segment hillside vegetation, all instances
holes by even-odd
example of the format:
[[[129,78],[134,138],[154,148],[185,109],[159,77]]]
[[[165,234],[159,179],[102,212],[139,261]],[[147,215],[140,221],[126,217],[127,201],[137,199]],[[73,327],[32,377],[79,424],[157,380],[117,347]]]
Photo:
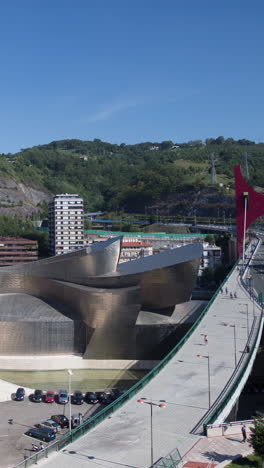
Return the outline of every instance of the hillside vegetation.
[[[230,210],[234,209],[234,193],[233,166],[239,163],[243,167],[243,153],[247,151],[250,178],[249,183],[253,186],[264,187],[264,143],[256,144],[247,140],[235,141],[231,138],[225,140],[222,136],[215,139],[207,139],[204,144],[200,140],[183,144],[175,144],[169,141],[158,143],[149,142],[132,145],[119,145],[107,143],[97,139],[93,141],[67,140],[55,141],[48,144],[25,149],[18,153],[0,156],[0,178],[6,181],[11,180],[17,184],[21,183],[43,193],[35,204],[35,210],[40,209],[49,195],[56,193],[77,193],[84,197],[86,210],[121,211],[136,213],[153,212],[157,209],[166,215],[169,208],[171,214],[188,214],[191,208],[196,206],[215,214],[215,209],[230,205]],[[210,164],[210,153],[214,153],[217,182],[214,186],[211,185]],[[12,209],[10,197],[2,194],[0,207]],[[23,213],[24,201],[20,202],[20,209]]]

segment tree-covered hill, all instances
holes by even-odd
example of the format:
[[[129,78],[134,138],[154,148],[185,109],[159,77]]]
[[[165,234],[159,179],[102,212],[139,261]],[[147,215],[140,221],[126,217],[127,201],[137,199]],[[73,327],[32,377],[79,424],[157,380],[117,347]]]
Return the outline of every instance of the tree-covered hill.
[[[212,208],[233,204],[232,198],[234,186],[233,175],[233,165],[239,164],[243,167],[243,153],[247,151],[250,178],[249,183],[253,186],[264,187],[264,144],[243,140],[236,141],[230,138],[219,137],[215,139],[210,138],[203,142],[199,140],[182,144],[165,141],[160,143],[148,142],[132,145],[116,145],[96,139],[92,141],[70,140],[55,141],[48,144],[25,149],[17,154],[0,155],[0,176],[5,180],[11,179],[48,194],[59,193],[78,193],[84,197],[86,210],[97,210],[141,212],[159,209],[166,214],[167,206],[175,214],[179,211],[185,215],[195,201],[196,207],[200,203],[205,206],[212,204]],[[211,186],[210,153],[215,153],[216,184]]]

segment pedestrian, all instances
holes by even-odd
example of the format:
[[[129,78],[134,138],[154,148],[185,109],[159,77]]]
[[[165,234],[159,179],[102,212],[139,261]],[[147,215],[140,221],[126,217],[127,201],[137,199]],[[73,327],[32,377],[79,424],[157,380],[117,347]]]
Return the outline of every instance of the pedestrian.
[[[231,291],[230,294],[230,299],[233,299],[233,295]]]
[[[226,296],[228,293],[228,288],[226,286],[225,290]]]
[[[243,442],[246,442],[247,440],[246,427],[244,424],[241,429],[242,434],[243,438]]]
[[[237,298],[237,295],[235,291],[234,294],[234,298]]]
[[[208,339],[207,335],[204,335],[204,341],[206,345],[208,343]]]

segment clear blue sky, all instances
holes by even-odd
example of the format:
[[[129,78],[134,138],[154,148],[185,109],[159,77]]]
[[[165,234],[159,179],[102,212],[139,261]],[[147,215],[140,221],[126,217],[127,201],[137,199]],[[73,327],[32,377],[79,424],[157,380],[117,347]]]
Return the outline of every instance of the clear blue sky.
[[[116,143],[171,140],[176,142],[222,135],[263,141],[264,78],[263,38],[264,4],[261,0],[46,0],[2,0],[0,7],[1,79],[0,94],[0,152],[14,152],[26,147],[66,138],[99,139]]]

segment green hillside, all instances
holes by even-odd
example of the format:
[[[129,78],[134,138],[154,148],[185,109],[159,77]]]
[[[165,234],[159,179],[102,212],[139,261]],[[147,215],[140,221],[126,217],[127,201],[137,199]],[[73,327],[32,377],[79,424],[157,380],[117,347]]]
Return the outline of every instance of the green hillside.
[[[175,200],[181,200],[181,211],[185,203],[188,210],[188,198],[192,199],[193,193],[211,189],[214,196],[213,204],[217,204],[215,198],[219,200],[220,207],[227,201],[220,198],[233,196],[233,165],[239,164],[243,167],[243,152],[247,151],[250,177],[249,182],[252,186],[264,187],[264,143],[256,144],[247,140],[234,141],[230,138],[226,140],[222,137],[215,139],[207,139],[205,143],[198,141],[181,144],[174,143],[169,141],[160,143],[150,142],[132,145],[119,145],[107,143],[97,139],[93,141],[65,140],[52,142],[48,144],[25,149],[16,154],[0,155],[0,176],[11,177],[17,181],[51,193],[78,193],[84,197],[86,210],[95,210],[141,212],[156,205],[163,211],[168,204],[173,207]],[[217,177],[217,185],[211,186],[209,155],[212,151],[215,156],[215,165]]]

